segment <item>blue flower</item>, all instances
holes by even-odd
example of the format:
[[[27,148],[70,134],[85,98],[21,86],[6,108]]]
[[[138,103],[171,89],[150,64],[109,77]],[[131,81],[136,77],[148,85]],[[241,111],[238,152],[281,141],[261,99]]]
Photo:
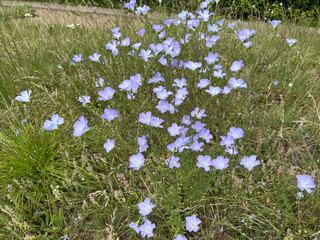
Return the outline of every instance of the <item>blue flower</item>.
[[[59,125],[63,124],[64,120],[63,118],[59,117],[59,115],[55,114],[54,116],[53,114],[51,121],[50,120],[46,120],[44,123],[44,126],[42,128],[46,130],[53,130],[58,128],[58,124]]]
[[[257,32],[253,29],[254,30],[247,29],[243,29],[245,30],[235,30],[235,34],[237,35],[237,39],[239,39],[243,42],[247,39],[248,39]]]
[[[197,121],[194,125],[190,126],[197,131],[195,132],[199,132],[207,125],[203,123],[202,123],[199,121]]]
[[[104,115],[103,113],[101,117],[102,119],[106,119],[109,123],[110,122],[116,118],[119,117],[118,114],[117,110],[115,109],[105,109],[104,111]]]
[[[235,146],[229,146],[231,147],[226,147],[225,152],[231,154],[229,155],[234,155],[238,154],[238,152]]]
[[[152,210],[156,205],[152,203],[151,204],[150,198],[147,197],[144,201],[139,203],[138,205],[139,209],[139,213],[143,216],[146,216],[152,212]]]
[[[136,33],[142,36],[144,35],[146,31],[144,30],[146,29],[141,29],[137,32]]]
[[[220,25],[221,26],[222,26],[225,20],[225,18],[224,18],[221,20],[216,22],[216,24]],[[215,1],[218,2],[217,0]]]
[[[231,66],[230,69],[230,70],[235,72],[240,70],[244,65],[242,60],[238,61],[234,61]]]
[[[137,50],[138,50],[141,45],[141,43],[139,42],[134,44],[133,43],[132,47]]]
[[[206,117],[207,115],[205,113],[205,109],[200,110],[200,113],[199,111],[199,107],[197,107],[191,112],[190,116],[191,114],[191,117],[196,117],[197,119],[201,119],[202,117]]]
[[[211,162],[212,166],[214,166],[216,169],[221,170],[222,170],[228,167],[229,166],[228,161],[229,163],[229,159],[227,158],[222,157],[224,156],[218,156],[217,158],[212,160]]]
[[[113,34],[113,38],[115,39],[119,39],[122,35],[122,33],[117,31],[114,31]],[[117,29],[118,29],[118,28],[114,28]],[[119,29],[120,29],[121,28],[119,28]]]
[[[222,141],[220,143],[221,146],[231,147],[234,143],[234,138],[232,137],[233,136],[228,134],[226,138],[226,136],[221,136]]]
[[[118,55],[118,51],[117,46],[121,43],[118,41],[114,40],[113,39],[111,44],[111,42],[106,44],[106,49],[111,50],[113,55],[116,55],[114,56]]]
[[[248,48],[252,45],[252,41],[248,41],[248,42],[242,44],[246,47],[247,48]]]
[[[178,59],[171,58],[170,61],[171,59],[171,67],[174,68],[174,67],[178,66]],[[179,68],[180,70],[180,67]]]
[[[182,121],[183,124],[190,125],[191,124],[190,117],[189,115],[184,115]]]
[[[216,43],[220,38],[220,36],[218,36],[214,35],[210,37],[206,37],[206,46],[210,48],[214,45],[216,44]]]
[[[82,103],[82,104],[84,107],[86,103],[90,103],[90,98],[92,97],[83,95],[79,97],[78,100],[78,101]]]
[[[202,9],[207,8],[209,3],[213,2],[213,0],[206,0],[200,4],[200,8]]]
[[[211,133],[210,135],[210,130],[205,128],[204,128],[199,132],[198,136],[206,141],[206,143],[210,143],[210,140],[213,139],[213,135]]]
[[[210,84],[209,79],[201,79],[199,83],[198,82],[197,87],[199,87],[201,89],[206,87]]]
[[[219,61],[218,55],[217,51],[214,55],[211,51],[208,56],[204,58],[205,62],[206,60],[209,65],[214,63],[218,61]]]
[[[157,32],[160,32],[162,30],[164,26],[162,25],[153,25],[153,29]]]
[[[161,128],[163,128],[163,126],[161,124],[165,121],[157,117],[152,117],[150,122],[150,126]]]
[[[158,36],[160,40],[161,39],[164,38],[166,34],[166,31],[164,30],[160,32]]]
[[[176,236],[177,237],[172,240],[186,240],[188,239],[180,234],[179,234]]]
[[[32,90],[25,90],[27,91],[22,91],[20,94],[20,96],[18,96],[14,99],[21,102],[30,102],[30,97]]]
[[[202,64],[201,62],[197,62],[189,61],[183,65],[185,66],[183,67],[191,69],[193,71],[197,69],[197,68],[201,68]]]
[[[83,54],[78,54],[80,55],[74,55],[74,57],[72,59],[73,61],[77,63],[77,62],[81,62],[83,60],[82,55]]]
[[[162,55],[160,59],[159,60],[159,61],[162,65],[167,66],[167,58],[166,60],[165,55]]]
[[[156,94],[158,99],[164,100],[169,96],[174,93],[170,92],[172,91],[167,91],[163,86],[159,86],[159,87],[153,89],[153,90]]]
[[[196,16],[192,13],[187,11],[183,11],[178,14],[178,18],[181,20],[186,20],[187,18],[194,19],[195,17]]]
[[[222,91],[223,94],[229,94],[231,92],[231,88],[229,86],[225,86]]]
[[[201,222],[201,221],[198,217],[197,219],[195,214],[194,214],[190,217],[186,217],[186,230],[190,232],[197,232],[199,230],[199,226],[198,226]]]
[[[133,222],[132,221],[129,225],[129,227],[135,231],[137,233],[141,232],[140,231],[139,228],[137,224]]]
[[[156,55],[164,50],[164,46],[161,44],[160,43],[155,45],[154,43],[153,43],[149,45],[149,47],[155,54]]]
[[[99,57],[100,59],[101,54],[95,53],[91,56],[89,56],[89,59],[92,61],[100,62]]]
[[[135,14],[140,14],[141,12],[144,16],[150,9],[150,7],[146,5],[142,6],[144,7],[137,7],[137,11],[136,9]]]
[[[162,81],[163,82],[166,80],[161,76],[161,72],[160,74],[159,72],[155,74],[155,76],[149,79],[148,83],[158,83]]]
[[[217,70],[222,69],[223,71],[223,66],[222,66],[219,64],[215,64],[213,68],[213,69]],[[224,75],[226,75],[225,73]]]
[[[315,188],[316,186],[311,177],[312,176],[306,175],[296,175],[296,177],[298,181],[298,187],[301,191],[305,190],[309,193],[311,193],[314,191],[312,190],[311,189],[311,188]]]
[[[131,76],[130,79],[131,80],[125,80],[118,86],[120,89],[121,90],[132,91],[132,93],[136,93],[138,90],[139,86],[143,85],[142,84],[142,79],[140,74],[136,74],[135,76]]]
[[[139,152],[143,152],[147,150],[149,146],[147,143],[146,136],[142,135],[144,136],[140,137],[137,139],[139,147]]]
[[[210,18],[210,15],[211,17],[214,13],[209,12],[209,10],[205,9],[207,10],[201,11],[197,11],[198,15],[199,15],[198,17],[203,19],[204,22],[208,22]]]
[[[132,56],[134,56],[135,52],[135,50],[131,50],[133,51],[129,51],[127,55]]]
[[[245,83],[244,82],[242,78],[241,80],[241,78],[237,80],[236,78],[232,77],[229,82],[230,87],[232,87],[236,89],[243,88],[247,88],[247,84]]]
[[[199,155],[197,158],[198,161],[196,165],[198,166],[196,167],[203,168],[204,168],[207,173],[210,169],[211,164],[212,165],[211,161],[211,157],[209,155],[203,156],[204,155]]]
[[[215,96],[219,94],[220,92],[221,94],[222,89],[220,87],[216,87],[210,86],[208,87],[210,88],[204,91],[207,92],[212,96]]]
[[[228,135],[230,134],[233,138],[234,139],[239,139],[243,137],[244,135],[243,129],[234,127],[231,127],[228,133]]]
[[[192,20],[187,20],[187,24],[186,24],[189,29],[193,30],[200,25],[200,20],[198,19],[190,19]]]
[[[234,23],[228,24],[228,28],[233,29],[236,24],[236,22],[232,22]]]
[[[106,87],[104,90],[100,90],[98,93],[98,95],[101,97],[98,97],[98,100],[102,101],[106,101],[111,99],[113,96],[115,92],[115,90],[110,87]]]
[[[74,125],[74,130],[73,134],[75,137],[79,137],[85,132],[90,129],[87,124],[88,122],[88,120],[83,117],[85,116],[81,116],[79,119],[79,121],[76,121]]]
[[[165,113],[165,112],[169,111],[170,108],[171,110],[171,106],[174,108],[172,104],[168,104],[170,103],[168,101],[160,100],[157,106],[156,107],[161,113]]]
[[[129,46],[131,41],[129,37],[126,38],[121,41],[121,46]]]
[[[181,164],[178,162],[180,159],[179,157],[175,157],[173,154],[171,157],[165,160],[166,164],[169,164],[169,168],[172,169],[175,167],[178,168],[180,168]]]
[[[224,78],[222,77],[226,76],[226,73],[223,73],[223,69],[218,69],[218,71],[214,71],[214,77],[220,78]]]
[[[269,23],[271,23],[273,27],[274,28],[275,28],[283,21],[277,20],[272,20],[274,21],[269,21]]]
[[[154,57],[154,56],[151,51],[150,49],[146,50],[142,49],[139,55],[145,62],[148,62],[148,60],[150,57]]]
[[[104,145],[104,147],[108,154],[115,146],[115,142],[114,144],[115,141],[112,139],[113,140],[107,139],[107,141]]]
[[[298,41],[299,40],[293,39],[289,39],[287,38],[286,40],[290,47]]]
[[[181,88],[185,86],[186,86],[186,79],[184,78],[180,78],[182,79],[175,79],[174,81],[175,83],[171,86],[178,86],[176,87]]]
[[[141,232],[142,237],[146,237],[147,236],[149,238],[154,236],[153,233],[153,229],[155,228],[155,224],[151,223],[147,218],[144,223],[144,224],[139,227],[139,231]]]
[[[174,41],[174,38],[169,38],[164,41],[163,40],[163,45],[164,51],[166,55],[170,55],[173,58],[179,55],[181,51],[181,47],[179,42],[178,41]]]
[[[211,25],[210,23],[208,26],[208,32],[217,32],[221,29],[223,28],[219,28],[218,25],[214,24]]]
[[[196,152],[200,151],[201,152],[203,151],[202,146],[205,144],[202,142],[198,142],[198,140],[194,140],[194,141],[190,147],[191,150]]]
[[[125,4],[123,8],[127,8],[133,10],[136,3],[136,0],[131,0],[130,2]]]
[[[129,168],[134,168],[135,170],[139,170],[141,166],[144,166],[145,159],[143,155],[141,154],[143,153],[139,153],[135,155],[132,155],[130,158],[130,163]]]
[[[121,27],[116,27],[112,29],[111,30],[112,33],[116,33],[119,32],[120,28]]]
[[[175,136],[180,135],[180,132],[183,127],[182,126],[178,126],[177,123],[174,123],[167,129],[170,134],[170,136]]]
[[[242,159],[240,163],[240,165],[242,165],[250,171],[256,166],[260,165],[260,161],[255,159],[257,158],[256,155],[251,155],[253,156],[247,157],[247,156]]]
[[[146,113],[140,113],[138,122],[148,125],[150,125],[151,117],[152,113],[150,111]]]

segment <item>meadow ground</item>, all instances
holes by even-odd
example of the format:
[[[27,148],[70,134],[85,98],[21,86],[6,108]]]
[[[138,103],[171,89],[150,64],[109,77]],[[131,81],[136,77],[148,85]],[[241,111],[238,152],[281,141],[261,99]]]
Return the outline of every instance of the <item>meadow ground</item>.
[[[283,22],[274,29],[269,22],[226,20],[217,32],[208,32],[208,24],[216,23],[224,17],[213,15],[208,22],[201,21],[198,27],[182,24],[167,26],[162,21],[169,17],[162,13],[151,20],[144,17],[129,18],[38,10],[35,18],[5,18],[0,22],[0,239],[142,239],[143,227],[137,233],[128,225],[132,222],[144,227],[146,218],[156,225],[153,231],[154,239],[173,239],[179,234],[191,239],[316,239],[320,237],[320,172],[320,79],[320,36],[317,28]],[[254,29],[256,33],[249,37],[252,45],[246,48],[233,30]],[[317,187],[304,188],[297,182],[297,175],[309,175]],[[194,214],[201,222],[198,230],[191,231],[186,222]],[[243,158],[256,155],[261,164],[253,167],[243,163]],[[140,50],[148,49],[151,43],[163,43],[149,55]],[[161,39],[155,29],[154,24],[164,25],[165,37]],[[140,204],[148,197],[154,205],[151,212]],[[63,123],[46,122],[55,114],[63,118]],[[81,116],[88,120],[88,130],[82,129],[85,124],[75,124]],[[205,35],[221,36],[214,44]],[[194,111],[196,107],[205,110],[206,117]],[[78,100],[89,95],[91,100],[84,104]],[[30,96],[19,96],[24,90],[32,90]],[[299,40],[290,47],[286,38]],[[121,43],[116,47],[105,45],[114,41],[117,46],[118,36]],[[141,27],[147,31],[143,36],[136,33]],[[109,113],[107,109],[117,109],[118,116]],[[207,162],[199,155],[210,156],[211,162]],[[142,115],[149,111],[158,119]],[[235,67],[240,59],[245,66]],[[221,136],[231,136],[228,143]],[[228,165],[218,156],[229,159]],[[234,29],[227,26],[236,21]],[[110,30],[120,26],[119,32]],[[128,37],[130,41],[129,45],[123,40]],[[157,122],[164,120],[160,128]],[[141,42],[140,49],[135,44]],[[141,157],[140,165],[136,157]]]

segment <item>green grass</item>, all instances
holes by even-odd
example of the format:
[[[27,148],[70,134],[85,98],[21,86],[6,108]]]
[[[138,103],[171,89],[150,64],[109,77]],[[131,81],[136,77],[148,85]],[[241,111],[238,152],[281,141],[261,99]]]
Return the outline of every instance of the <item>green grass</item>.
[[[104,27],[86,28],[81,25],[73,29],[57,24],[48,25],[28,19],[18,20],[9,19],[0,23],[0,90],[0,239],[57,239],[66,234],[72,239],[142,239],[127,225],[131,222],[143,223],[137,204],[152,194],[152,202],[157,206],[147,218],[156,225],[154,239],[173,239],[179,232],[189,239],[313,239],[319,235],[320,196],[319,187],[320,116],[319,112],[320,88],[319,75],[320,51],[317,44],[320,39],[318,29],[282,23],[273,31],[272,26],[259,22],[242,22],[237,24],[235,29],[254,28],[253,46],[247,49],[236,38],[233,31],[225,27],[217,33],[221,38],[211,51],[194,37],[186,46],[182,45],[179,59],[205,63],[204,58],[211,52],[217,52],[227,78],[222,79],[214,78],[211,72],[199,74],[190,70],[181,70],[164,67],[151,57],[147,64],[142,59],[127,56],[128,48],[119,47],[119,55],[114,57],[104,45],[112,40],[111,30]],[[179,153],[181,169],[169,169],[164,160],[171,156],[166,147],[176,139],[165,130],[174,122],[179,124],[183,115],[189,114],[196,107],[205,108],[208,116],[202,119],[213,136],[212,142],[203,146],[203,152],[196,153],[189,150]],[[177,107],[178,114],[160,113],[156,108],[156,96],[151,89],[158,85],[146,83],[153,75],[152,70],[159,71],[166,80],[162,85],[175,93],[176,89],[171,86],[175,78],[186,77],[190,100]],[[231,126],[244,128],[244,138],[235,142],[240,154],[228,157],[230,166],[221,172],[212,169],[208,172],[196,167],[197,155],[227,156],[220,144],[220,136],[226,135]],[[121,26],[121,33],[131,38],[131,42],[142,42],[141,48],[147,49],[150,43],[159,41],[147,21],[139,26],[135,23],[114,22],[114,27]],[[248,85],[247,89],[232,90],[231,94],[212,97],[206,92],[195,87],[200,78],[211,78],[211,85],[224,87],[232,76],[243,79]],[[137,138],[147,134],[149,149],[143,153],[147,163],[138,171],[128,168],[130,156],[138,153]],[[138,73],[145,79],[134,100],[128,100],[125,92],[119,91],[118,86],[122,81]],[[295,174],[309,174],[317,186],[312,194],[305,192],[303,199],[297,200],[298,189]],[[117,92],[110,101],[98,101],[98,89],[93,86],[100,76]],[[138,123],[139,114],[148,111],[165,120],[163,130]],[[50,119],[53,114],[58,114],[66,120],[56,131],[46,131],[41,128],[45,120]],[[186,233],[185,218],[195,213],[202,221],[198,233]],[[88,120],[89,130],[80,137],[73,137],[73,126],[82,114]],[[255,154],[262,163],[250,172],[239,165],[241,158]],[[117,109],[120,117],[109,123],[100,118],[106,108]],[[180,40],[188,30],[174,26],[167,30],[167,35]],[[32,90],[30,103],[21,103],[13,99],[26,89]],[[233,61],[241,59],[245,65],[240,72],[234,73],[229,70]],[[102,146],[108,138],[117,140],[115,148],[108,154]],[[91,103],[84,107],[77,100],[80,95],[91,95]],[[95,52],[102,54],[103,63],[92,62],[87,58]],[[83,53],[85,60],[73,66],[70,62],[74,55]],[[148,31],[143,38],[134,33],[142,26]],[[299,41],[290,48],[286,42],[285,38],[295,38]],[[207,30],[203,22],[195,33]]]

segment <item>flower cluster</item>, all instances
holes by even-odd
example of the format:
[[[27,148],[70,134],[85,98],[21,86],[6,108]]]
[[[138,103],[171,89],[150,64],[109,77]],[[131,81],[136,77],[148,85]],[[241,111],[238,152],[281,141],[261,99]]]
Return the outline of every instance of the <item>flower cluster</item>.
[[[120,33],[120,27],[111,28],[112,40],[104,46],[111,57],[120,62],[122,50],[128,58],[150,67],[150,73],[141,73],[134,72],[134,76],[126,75],[118,86],[112,86],[101,77],[95,83],[95,97],[79,94],[77,105],[89,107],[93,98],[108,106],[101,116],[102,122],[110,126],[119,120],[124,114],[114,101],[117,95],[126,94],[127,100],[134,102],[137,96],[145,87],[150,90],[156,113],[146,110],[148,112],[139,111],[133,121],[140,127],[148,129],[155,128],[167,135],[168,142],[164,146],[165,156],[162,162],[171,171],[181,171],[185,163],[183,153],[195,156],[192,163],[197,171],[209,172],[212,168],[215,174],[219,174],[231,165],[242,165],[250,172],[255,167],[261,164],[256,155],[246,156],[239,161],[233,161],[239,153],[237,145],[245,135],[242,128],[229,125],[226,136],[219,136],[208,120],[214,112],[197,105],[186,104],[196,94],[210,94],[208,101],[214,100],[220,100],[219,97],[229,97],[231,92],[246,91],[248,84],[241,78],[234,76],[241,74],[246,63],[237,57],[228,67],[219,59],[226,59],[213,49],[220,39],[220,34],[223,30],[225,18],[213,23],[212,17],[214,14],[207,9],[212,3],[220,1],[206,0],[199,5],[202,10],[196,11],[197,15],[187,11],[183,11],[178,14],[178,19],[166,19],[160,24],[154,24],[150,30],[156,35],[156,40],[145,46],[140,42],[136,42]],[[129,157],[127,166],[134,174],[147,164],[148,152],[153,147],[149,137],[140,132],[139,136],[136,140],[138,146],[134,154]],[[153,237],[153,231],[156,225],[144,217],[152,213],[155,206],[148,197],[142,202],[138,203],[139,212],[144,221],[140,226],[132,221],[128,226],[143,237]],[[194,59],[186,59],[181,53],[190,41],[197,41],[210,51],[207,55]],[[253,29],[234,30],[236,38],[240,40],[245,47],[250,47],[252,43],[251,38],[257,32]],[[298,187],[301,191],[306,190],[309,194],[316,186],[310,175],[297,175]],[[80,137],[89,130],[88,121],[83,115],[73,125],[73,137]],[[95,52],[86,59],[80,54],[74,55],[71,62],[75,65],[88,59],[94,64],[104,64],[102,55]],[[64,123],[64,119],[57,114],[53,114],[51,120],[45,120],[42,128],[49,131],[54,130]],[[201,220],[194,215],[186,217],[186,231],[191,232],[198,232]],[[136,6],[136,0],[132,0],[123,6],[138,15],[146,15],[150,8],[146,6]],[[223,148],[222,153],[211,156],[205,152],[217,139],[221,139],[220,144]],[[170,36],[170,28],[179,26],[180,24],[186,31],[180,40]],[[107,139],[103,146],[107,154],[113,152],[118,139]],[[15,99],[20,102],[30,102],[31,89],[22,92]],[[179,71],[186,73],[183,77],[174,77],[165,79],[165,72],[170,70],[174,73]],[[147,34],[144,28],[136,32],[138,39]],[[205,32],[196,32],[202,22],[205,26]],[[295,39],[286,39],[290,47],[298,41]],[[270,21],[274,29],[282,21]],[[226,27],[233,29],[237,23],[231,23]],[[187,239],[180,234],[175,239]],[[195,82],[192,76],[199,76]],[[170,117],[170,122],[166,120],[166,115]],[[233,76],[226,78],[227,74],[233,74]],[[161,74],[159,69],[166,69]],[[18,137],[19,130],[15,133]],[[300,199],[304,194],[299,194]]]
[[[129,225],[129,227],[133,229],[136,233],[141,233],[142,237],[147,237],[149,238],[154,236],[153,234],[153,230],[156,226],[147,219],[146,218],[144,222],[142,225],[138,226],[136,223],[132,222]],[[140,214],[145,217],[151,213],[153,208],[156,207],[153,203],[152,204],[149,197],[147,197],[144,201],[139,203],[138,205]]]

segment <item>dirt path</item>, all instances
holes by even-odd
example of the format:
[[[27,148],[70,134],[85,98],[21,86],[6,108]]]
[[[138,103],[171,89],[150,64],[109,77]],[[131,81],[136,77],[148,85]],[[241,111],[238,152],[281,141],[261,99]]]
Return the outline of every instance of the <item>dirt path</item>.
[[[128,14],[123,10],[119,9],[110,9],[97,7],[94,9],[93,7],[83,6],[76,6],[68,4],[45,3],[40,2],[22,1],[2,1],[2,5],[6,7],[17,6],[21,6],[25,4],[31,5],[31,6],[37,10],[49,10],[56,11],[69,12],[73,12],[87,14],[92,14],[111,15],[124,16]]]
[[[63,25],[76,24],[80,24],[84,26],[93,27],[98,25],[103,26],[112,24],[121,21],[125,23],[135,21],[140,22],[137,16],[121,9],[111,9],[96,7],[96,8],[85,6],[77,6],[66,4],[46,3],[23,1],[24,2],[8,1],[2,1],[2,5],[7,8],[27,4],[31,5],[36,11],[36,17],[32,18],[33,21],[39,21],[43,23],[51,24],[58,23]],[[153,20],[171,18],[176,17],[158,13],[148,13],[148,17]]]

